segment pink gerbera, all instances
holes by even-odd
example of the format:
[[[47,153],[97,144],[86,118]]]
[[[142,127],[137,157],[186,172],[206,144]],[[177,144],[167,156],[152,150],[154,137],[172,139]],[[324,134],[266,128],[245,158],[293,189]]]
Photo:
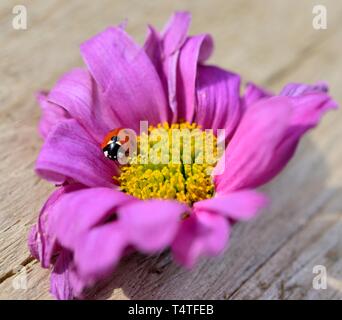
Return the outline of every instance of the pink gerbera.
[[[201,255],[213,256],[221,252],[227,242],[233,222],[251,219],[266,203],[265,197],[253,189],[269,181],[282,170],[293,154],[302,135],[317,125],[323,113],[337,106],[327,94],[328,88],[323,82],[316,85],[289,84],[277,95],[273,95],[251,83],[247,85],[244,94],[240,97],[240,76],[217,67],[203,64],[213,52],[213,41],[209,35],[187,36],[191,16],[187,13],[176,13],[161,33],[150,27],[143,48],[139,47],[125,32],[122,27],[111,27],[81,45],[81,53],[87,68],[73,70],[62,77],[49,93],[40,93],[38,97],[42,110],[40,132],[45,141],[36,164],[36,172],[43,178],[58,185],[40,212],[39,220],[30,233],[29,244],[32,253],[46,269],[52,265],[51,292],[57,299],[69,299],[82,296],[84,289],[112,273],[122,256],[134,249],[150,255],[169,247],[178,262],[190,268]],[[106,134],[115,128],[129,128],[138,132],[141,119],[156,127],[166,124],[167,128],[184,125],[189,128],[213,129],[214,134],[219,129],[225,129],[226,150],[214,170],[223,167],[224,171],[210,179],[201,170],[190,165],[188,174],[178,168],[172,171],[162,166],[152,168],[148,176],[143,165],[138,169],[132,164],[123,168],[105,157],[100,146]],[[162,179],[155,185],[152,174],[162,174]],[[152,187],[145,191],[146,182]],[[178,179],[165,178],[172,175]]]

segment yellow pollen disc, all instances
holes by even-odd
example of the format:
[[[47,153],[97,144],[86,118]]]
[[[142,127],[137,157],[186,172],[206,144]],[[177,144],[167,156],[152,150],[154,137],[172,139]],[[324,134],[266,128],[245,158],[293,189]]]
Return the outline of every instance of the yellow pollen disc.
[[[184,122],[170,125],[165,123],[149,127],[148,133],[144,133],[137,138],[137,142],[138,151],[129,160],[128,164],[121,167],[121,173],[119,177],[113,177],[119,182],[121,190],[140,199],[149,199],[153,198],[168,199],[174,199],[191,205],[195,202],[210,198],[214,195],[214,188],[211,173],[217,162],[220,151],[217,147],[217,139],[211,130],[201,130],[200,126],[194,123]]]

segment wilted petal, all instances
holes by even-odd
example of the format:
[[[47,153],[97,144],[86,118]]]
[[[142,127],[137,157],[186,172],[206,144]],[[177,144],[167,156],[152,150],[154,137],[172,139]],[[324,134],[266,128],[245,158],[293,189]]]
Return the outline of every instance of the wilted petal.
[[[240,102],[240,77],[237,75],[228,71],[212,66],[198,66],[197,93],[197,103],[194,121],[198,124],[202,125],[202,129],[213,129],[215,134],[217,129],[225,129],[225,134],[227,138],[230,138],[236,128],[242,114],[242,110]]]
[[[175,258],[178,262],[187,267],[190,268],[194,265],[199,257],[204,255],[209,256],[214,256],[220,253],[224,248],[227,243],[229,237],[230,227],[228,220],[220,215],[204,211],[196,210],[188,218],[183,221],[175,239],[172,245],[172,251]]]
[[[139,121],[144,120],[148,121],[153,125],[168,120],[169,116],[169,110],[161,82],[154,66],[143,48],[141,48],[120,28],[109,28],[86,42],[81,47],[81,51],[83,58],[95,80],[104,92],[104,100],[107,106],[120,121],[122,127],[129,128],[139,131]]]
[[[99,144],[94,141],[83,127],[75,119],[70,119],[57,124],[51,132],[45,142],[42,148],[36,163],[36,171],[42,178],[60,185],[70,178],[87,186],[94,187],[101,186],[112,187],[114,182],[112,177],[117,173],[115,163],[104,157],[103,153]]]

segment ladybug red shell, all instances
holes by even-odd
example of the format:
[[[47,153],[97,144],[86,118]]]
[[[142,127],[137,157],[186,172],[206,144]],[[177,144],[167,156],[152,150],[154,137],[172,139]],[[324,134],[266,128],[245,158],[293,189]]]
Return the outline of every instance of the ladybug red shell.
[[[125,152],[121,147],[123,144],[128,142],[129,140],[128,136],[126,136],[124,140],[120,140],[119,138],[119,134],[121,130],[125,130],[122,128],[117,128],[113,130],[112,130],[106,135],[101,144],[101,147],[103,152],[105,156],[106,157],[114,161],[116,161],[121,157],[125,156]]]

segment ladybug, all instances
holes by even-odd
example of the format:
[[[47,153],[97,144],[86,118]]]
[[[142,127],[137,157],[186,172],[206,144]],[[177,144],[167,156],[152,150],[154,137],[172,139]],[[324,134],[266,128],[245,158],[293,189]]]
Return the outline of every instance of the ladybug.
[[[118,135],[121,130],[124,130],[121,128],[116,128],[118,129],[111,130],[105,137],[101,145],[102,150],[105,156],[111,160],[116,161],[126,155],[125,151],[121,149],[121,146],[128,141],[128,137],[127,136],[125,140],[120,140]]]

